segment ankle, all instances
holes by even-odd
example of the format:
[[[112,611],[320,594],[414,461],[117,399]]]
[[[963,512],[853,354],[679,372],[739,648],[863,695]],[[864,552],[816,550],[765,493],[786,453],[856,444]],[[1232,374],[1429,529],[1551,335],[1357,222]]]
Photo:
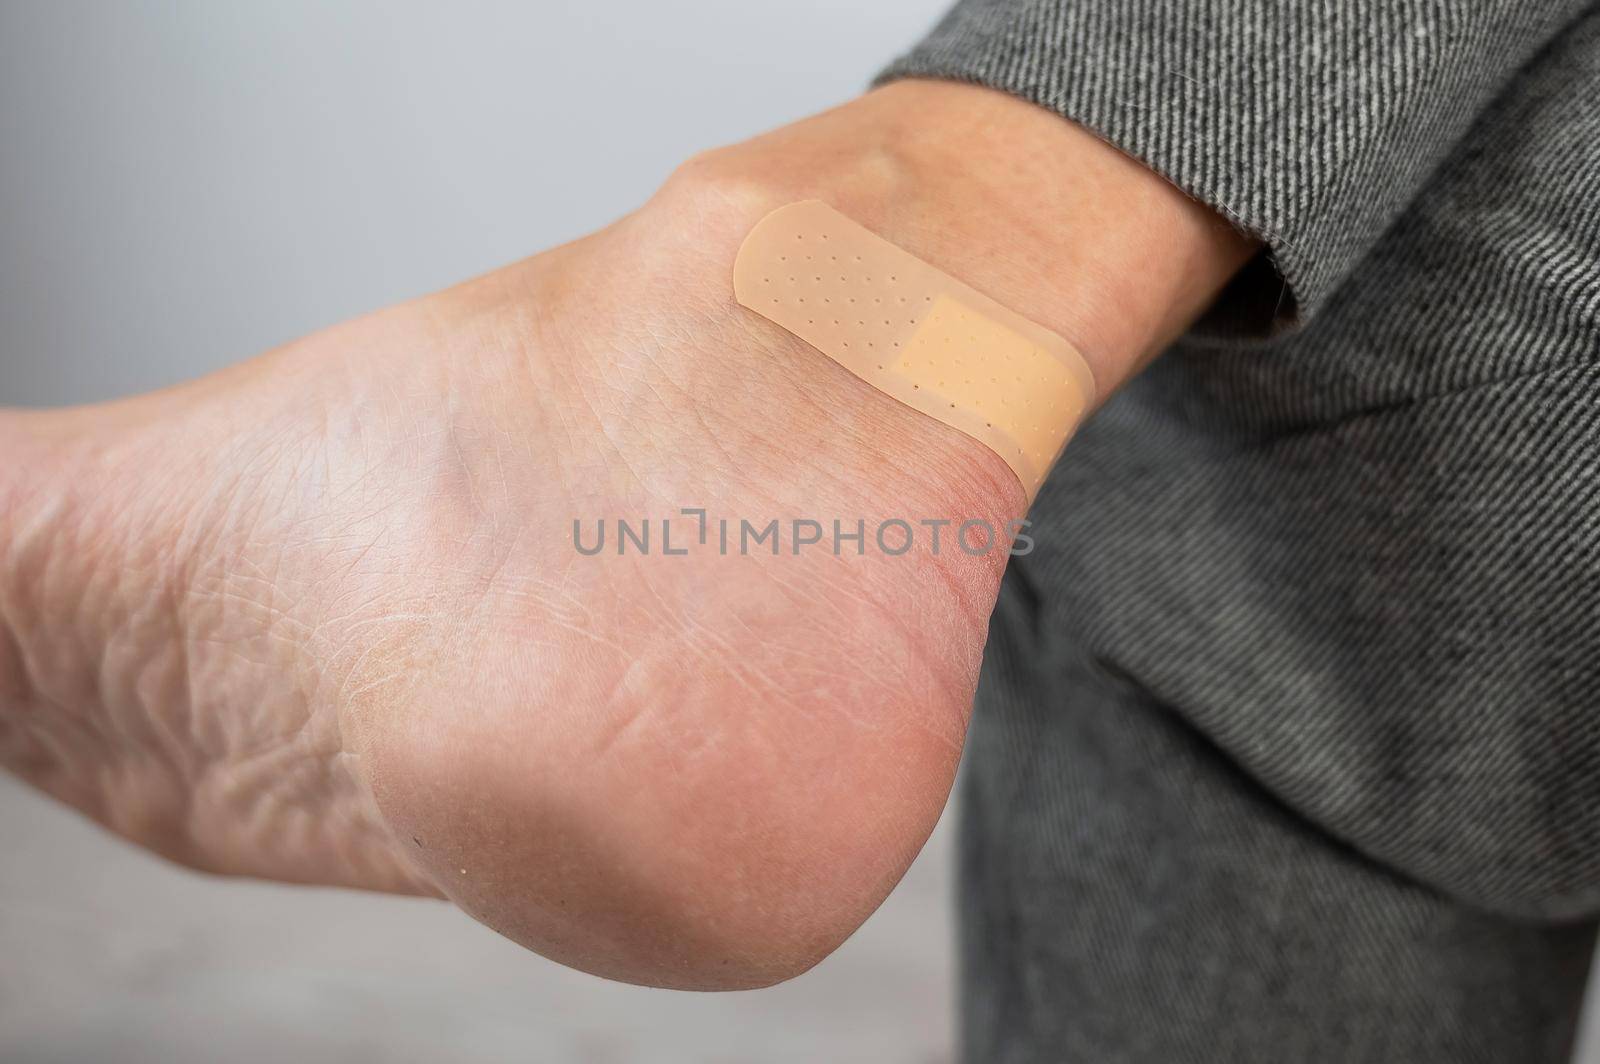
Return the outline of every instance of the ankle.
[[[740,144],[708,153],[683,168],[676,183],[717,188],[711,198],[743,207],[748,228],[765,212],[796,200],[820,198],[864,226],[1074,343],[1094,371],[1101,401],[1183,331],[1255,249],[1255,243],[1154,172],[1075,124],[1014,97],[978,86],[912,78],[891,84],[831,111]]]

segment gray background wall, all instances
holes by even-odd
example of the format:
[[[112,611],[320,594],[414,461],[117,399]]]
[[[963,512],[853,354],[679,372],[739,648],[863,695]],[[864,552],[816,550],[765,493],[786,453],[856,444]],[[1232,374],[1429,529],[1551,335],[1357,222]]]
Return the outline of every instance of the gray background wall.
[[[560,3],[106,3],[0,0],[0,404],[56,404],[105,398],[188,378],[358,312],[444,285],[592,229],[640,202],[681,158],[846,99],[937,16],[945,0],[618,0]],[[0,1061],[582,1061],[934,1062],[950,1059],[951,969],[948,823],[883,910],[835,957],[795,983],[749,995],[682,995],[609,984],[545,963],[437,903],[199,878],[145,857],[0,776]]]

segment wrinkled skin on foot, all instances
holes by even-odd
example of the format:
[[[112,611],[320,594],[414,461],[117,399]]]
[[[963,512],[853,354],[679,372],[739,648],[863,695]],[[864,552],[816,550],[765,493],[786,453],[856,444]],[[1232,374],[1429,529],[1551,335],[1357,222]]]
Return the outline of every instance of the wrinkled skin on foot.
[[[337,643],[362,646],[331,705],[387,819],[427,878],[470,912],[542,953],[607,974],[670,984],[717,985],[720,965],[738,982],[773,980],[822,956],[882,900],[933,826],[955,767],[1004,553],[974,559],[958,552],[857,556],[847,551],[579,555],[572,540],[573,520],[674,515],[684,506],[754,523],[793,518],[976,516],[1001,527],[1023,507],[1019,488],[991,453],[877,394],[729,301],[726,264],[758,212],[707,211],[694,192],[672,192],[650,210],[590,239],[454,293],[427,378],[397,402],[368,367],[354,375],[375,385],[347,409],[350,507],[339,566],[313,581],[345,589]],[[371,448],[388,456],[379,475],[355,458]],[[397,433],[370,440],[372,406]],[[648,937],[649,970],[629,966]],[[836,910],[818,921],[817,898]]]
[[[496,930],[558,961],[615,978],[700,989],[762,985],[802,972],[845,938],[891,890],[937,820],[956,768],[1006,544],[975,556],[921,532],[901,557],[877,550],[870,533],[882,520],[975,519],[1003,532],[1026,508],[1011,471],[985,447],[867,387],[831,361],[733,302],[729,273],[740,240],[769,209],[817,193],[917,251],[935,215],[908,153],[855,151],[846,167],[822,148],[827,118],[691,163],[646,206],[599,233],[439,294],[345,324],[191,385],[106,406],[5,416],[0,447],[28,458],[4,487],[0,753],[21,775],[151,849],[207,871],[442,895]],[[1123,337],[1083,298],[1079,333],[1123,374],[1194,313],[1249,249],[1232,244],[1218,279],[1136,283],[1161,312]],[[682,508],[737,522],[867,522],[868,544],[720,552]],[[1040,273],[1031,251],[1016,241],[989,279],[996,294]],[[1140,170],[1138,194],[1205,234],[1191,203]],[[1078,132],[1072,147],[1117,182],[1138,168]],[[618,553],[615,521],[649,519],[654,550]],[[575,548],[574,526],[610,525],[606,549],[591,556]],[[687,555],[662,553],[660,518]],[[822,172],[849,171],[849,184],[828,187]]]

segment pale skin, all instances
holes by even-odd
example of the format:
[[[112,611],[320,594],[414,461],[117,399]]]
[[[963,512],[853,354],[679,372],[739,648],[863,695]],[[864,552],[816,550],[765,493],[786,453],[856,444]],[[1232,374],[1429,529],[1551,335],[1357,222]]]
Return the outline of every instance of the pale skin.
[[[977,518],[1003,529],[1026,512],[1026,497],[1007,465],[979,443],[884,396],[732,299],[730,272],[740,239],[770,209],[814,197],[1073,342],[1090,362],[1102,401],[1176,337],[1255,251],[1251,242],[1160,178],[1062,119],[984,88],[908,80],[796,125],[692,159],[644,206],[606,229],[433,296],[365,316],[181,387],[94,407],[0,413],[0,758],[12,771],[139,845],[206,872],[444,896],[513,940],[565,964],[635,983],[702,989],[760,986],[801,973],[841,943],[884,898],[928,836],[952,784],[1005,553],[801,554],[582,557],[572,546],[572,520],[670,514],[689,505],[732,516]]]

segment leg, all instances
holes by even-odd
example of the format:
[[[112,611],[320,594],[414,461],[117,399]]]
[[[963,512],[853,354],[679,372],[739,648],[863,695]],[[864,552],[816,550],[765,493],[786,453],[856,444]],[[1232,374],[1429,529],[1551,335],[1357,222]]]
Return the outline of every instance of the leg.
[[[1020,580],[1010,579],[1000,607],[971,736],[962,847],[964,1050],[969,1061],[1257,1061],[1558,1062],[1569,1058],[1596,925],[1521,922],[1466,906],[1377,865],[1286,809],[1170,711],[1128,682],[1077,653],[1028,645],[1040,638]]]

